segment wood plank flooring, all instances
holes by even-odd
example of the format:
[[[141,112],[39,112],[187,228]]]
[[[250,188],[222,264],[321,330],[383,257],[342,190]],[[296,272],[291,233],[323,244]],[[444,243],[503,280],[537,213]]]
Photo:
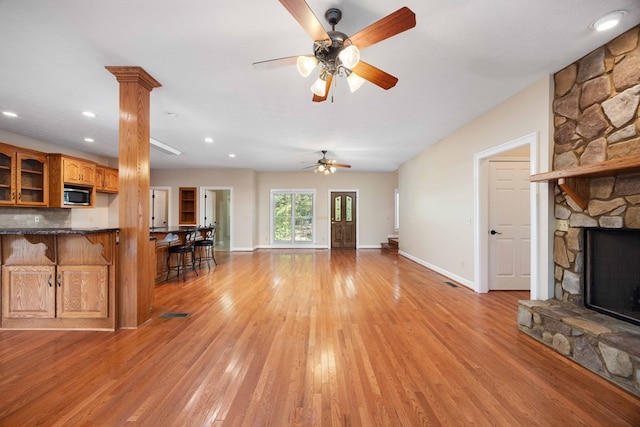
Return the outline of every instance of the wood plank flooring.
[[[640,400],[519,332],[516,325],[517,299],[528,299],[528,292],[494,292],[482,295],[444,283],[449,280],[404,258],[382,254],[377,250],[261,250],[251,253],[217,253],[218,266],[186,280],[174,280],[157,287],[152,319],[137,330],[110,332],[79,332],[0,331],[0,426],[8,426],[364,426],[473,425],[518,426],[640,426]],[[189,312],[187,318],[159,318],[163,312]]]

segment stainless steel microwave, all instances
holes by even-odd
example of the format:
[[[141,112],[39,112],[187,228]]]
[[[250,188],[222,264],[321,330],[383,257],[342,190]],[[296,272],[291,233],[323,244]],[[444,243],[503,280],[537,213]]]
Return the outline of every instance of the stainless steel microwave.
[[[64,187],[64,197],[63,201],[64,205],[72,206],[74,205],[85,206],[89,206],[91,201],[91,191],[86,189],[71,187]]]

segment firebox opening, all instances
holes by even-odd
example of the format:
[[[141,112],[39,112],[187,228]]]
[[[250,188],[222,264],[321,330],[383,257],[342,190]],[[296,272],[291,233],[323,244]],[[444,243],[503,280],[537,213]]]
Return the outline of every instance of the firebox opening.
[[[585,228],[585,306],[592,309],[640,326],[640,229],[619,229]]]

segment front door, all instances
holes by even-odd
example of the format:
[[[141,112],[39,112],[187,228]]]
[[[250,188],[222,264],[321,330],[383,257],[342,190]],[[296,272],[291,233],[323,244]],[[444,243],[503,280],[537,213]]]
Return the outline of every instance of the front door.
[[[529,179],[530,171],[530,165],[528,161],[490,161],[490,230],[490,249],[489,253],[490,269],[490,290],[529,290],[531,273],[530,268],[530,213],[529,209],[530,185]]]
[[[347,248],[356,249],[356,192],[331,192],[331,248]]]

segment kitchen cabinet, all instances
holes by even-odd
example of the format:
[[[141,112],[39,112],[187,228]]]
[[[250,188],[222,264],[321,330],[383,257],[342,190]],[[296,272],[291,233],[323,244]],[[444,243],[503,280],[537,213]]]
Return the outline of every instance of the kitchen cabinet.
[[[96,164],[85,160],[66,156],[61,156],[62,163],[63,181],[66,183],[87,186],[95,186],[96,168]]]
[[[0,325],[1,329],[71,329],[114,330],[116,325],[116,260],[115,230],[48,230],[40,231],[36,230],[25,230],[23,234],[11,234],[11,230],[0,230],[2,261],[2,280],[0,284],[2,299]]]
[[[107,318],[107,268],[103,266],[61,266],[57,267],[47,266],[4,266],[3,271],[3,317],[10,318]]]
[[[46,154],[9,145],[0,143],[0,205],[11,206],[20,206],[43,207],[48,206],[48,163]]]
[[[112,193],[118,193],[118,181],[119,175],[118,169],[102,166],[96,166],[96,179],[95,186],[97,192]]]
[[[64,204],[64,190],[65,186],[78,187],[90,191],[89,205],[80,207],[93,207],[95,203],[96,171],[96,163],[87,160],[61,154],[57,153],[52,153],[48,155],[49,163],[49,207],[72,207]]]
[[[196,225],[196,187],[179,187],[179,224],[184,225]]]

